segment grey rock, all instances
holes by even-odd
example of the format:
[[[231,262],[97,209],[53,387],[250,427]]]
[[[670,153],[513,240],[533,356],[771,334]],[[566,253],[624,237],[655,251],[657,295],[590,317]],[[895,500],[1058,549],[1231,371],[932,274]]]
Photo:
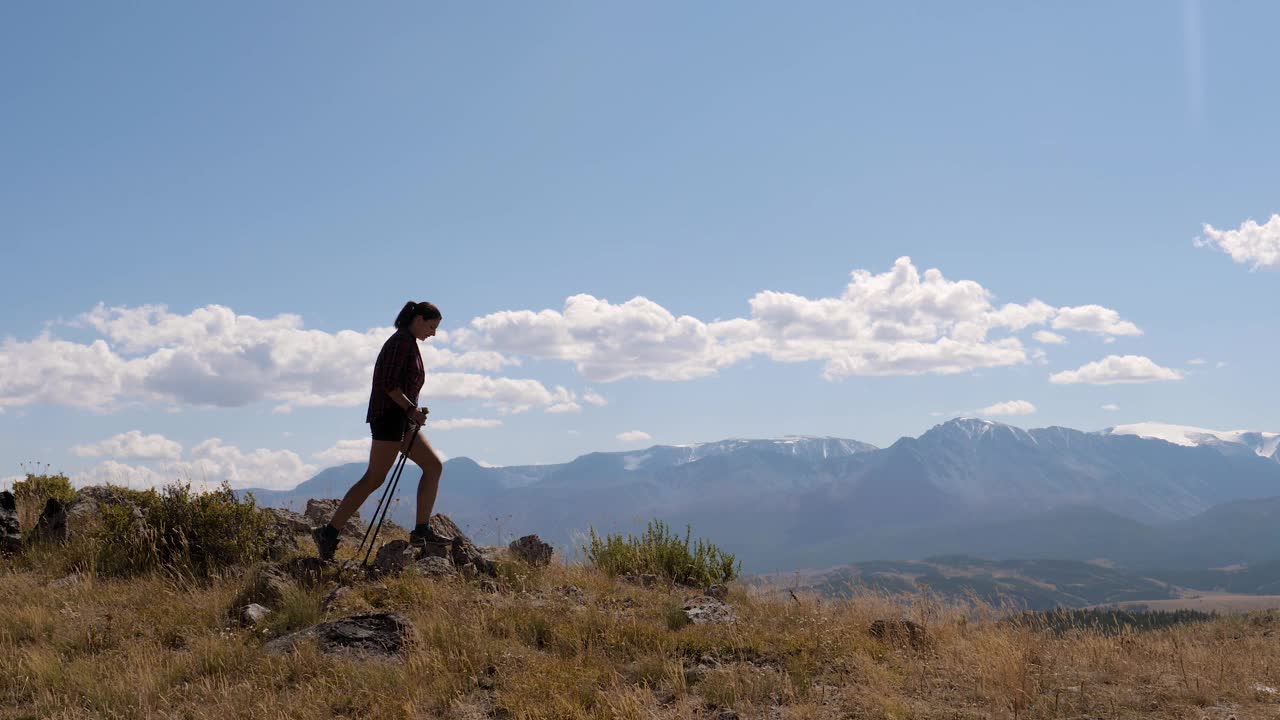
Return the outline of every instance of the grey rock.
[[[260,604],[269,607],[279,606],[291,587],[288,577],[277,567],[268,565],[263,567],[260,571],[251,576],[250,581],[242,591],[239,599],[241,605]]]
[[[378,574],[397,574],[414,562],[416,551],[407,541],[396,539],[379,548],[373,564],[374,572]]]
[[[317,642],[324,653],[355,653],[373,656],[389,657],[399,655],[414,641],[415,628],[407,618],[396,613],[371,613],[352,616],[316,625],[266,643],[263,648],[269,653],[287,653],[301,642],[313,640]]]
[[[321,609],[326,612],[333,607],[346,601],[354,595],[354,591],[349,587],[344,585],[339,585],[331,590],[323,599],[321,603]]]
[[[32,534],[32,540],[46,542],[61,542],[67,538],[67,511],[63,503],[55,498],[49,497],[37,521],[36,526]]]
[[[686,601],[683,610],[686,617],[694,624],[719,624],[735,622],[737,618],[732,608],[728,605],[710,596],[699,596]]]
[[[416,566],[424,577],[446,577],[456,575],[457,571],[450,560],[447,558],[436,556],[424,556],[416,562]]]
[[[313,499],[308,500],[304,515],[311,521],[313,526],[319,526],[329,523],[341,501],[340,499]],[[340,535],[355,538],[363,538],[366,527],[360,518],[358,510],[348,520],[340,531]]]
[[[705,591],[705,595],[721,601],[726,600],[728,595],[728,587],[723,584],[712,584]]]
[[[131,500],[118,488],[106,486],[87,486],[79,489],[75,498],[66,506],[66,523],[68,536],[75,536],[89,532],[100,525],[103,505],[125,506],[133,516],[133,527],[141,533],[145,528],[143,509]]]
[[[514,556],[535,567],[545,566],[550,563],[554,549],[535,534],[524,536],[509,543],[509,549]]]
[[[16,499],[12,492],[3,490],[0,494],[0,552],[11,553],[19,551],[22,546],[22,536],[16,508]]]
[[[492,577],[496,576],[496,568],[493,561],[486,557],[468,537],[446,516],[442,514],[434,514],[429,521],[431,528],[439,535],[453,538],[450,549],[451,557],[455,566],[461,568],[468,564],[473,565],[478,573]]]
[[[241,612],[241,624],[247,627],[256,626],[264,622],[268,616],[272,611],[268,608],[256,603],[251,603],[243,608]]]

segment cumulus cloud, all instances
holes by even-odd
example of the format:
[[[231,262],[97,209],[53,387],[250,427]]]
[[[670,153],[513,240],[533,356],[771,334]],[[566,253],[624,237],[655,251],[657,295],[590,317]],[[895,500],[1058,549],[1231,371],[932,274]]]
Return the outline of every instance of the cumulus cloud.
[[[440,430],[463,429],[486,429],[499,427],[503,424],[501,420],[489,418],[458,418],[431,422],[428,429]]]
[[[1280,214],[1273,214],[1265,224],[1261,225],[1249,218],[1235,230],[1219,230],[1206,223],[1202,226],[1203,235],[1193,242],[1198,247],[1210,247],[1226,253],[1238,264],[1251,264],[1251,270],[1280,268]]]
[[[261,448],[246,452],[217,438],[211,438],[193,447],[187,457],[180,459],[169,459],[123,463],[113,459],[104,461],[89,469],[72,475],[73,482],[79,486],[111,483],[136,488],[160,487],[175,482],[190,482],[195,489],[215,488],[225,481],[233,488],[291,489],[316,473],[316,466],[306,463],[293,451]]]
[[[1131,355],[1120,356],[1112,355],[1100,360],[1086,364],[1075,370],[1059,372],[1050,376],[1050,382],[1056,384],[1074,384],[1078,383],[1102,385],[1124,383],[1141,383],[1184,379],[1181,372],[1160,366],[1147,357]]]
[[[653,439],[647,432],[636,430],[619,433],[615,437],[621,441],[631,443],[649,441]]]
[[[181,457],[182,445],[159,434],[144,435],[140,430],[132,430],[95,443],[78,445],[71,448],[73,454],[83,457],[93,457],[106,456],[118,459],[176,460]]]
[[[12,475],[10,476],[0,477],[0,490],[12,490],[14,483],[25,479],[25,476],[21,475]]]
[[[366,461],[369,457],[371,438],[356,438],[358,439],[341,440],[330,447],[313,455],[317,459],[329,465]]]
[[[1065,344],[1067,341],[1065,337],[1047,330],[1041,330],[1033,333],[1032,338],[1038,342],[1045,344]]]
[[[69,325],[101,336],[82,343],[59,338],[47,332],[27,342],[8,337],[0,345],[0,408],[42,403],[73,404],[103,410],[129,403],[236,407],[264,401],[276,403],[277,412],[316,406],[356,406],[367,402],[373,362],[392,328],[328,332],[303,328],[301,317],[287,313],[266,319],[235,313],[229,308],[213,304],[184,314],[174,314],[161,305],[108,308],[101,303]],[[490,350],[462,351],[429,343],[420,345],[427,374],[428,390],[447,398],[478,399],[512,413],[566,401],[568,392],[562,388],[548,389],[537,381],[489,375],[521,361]]]
[[[1054,317],[1052,324],[1052,328],[1089,332],[1111,336],[1124,335],[1141,335],[1142,331],[1132,322],[1122,320],[1117,311],[1097,305],[1086,305],[1082,306],[1060,308]]]
[[[1206,359],[1200,358],[1194,358],[1190,360],[1189,359],[1188,364],[1193,365],[1203,365],[1207,363]]]
[[[607,405],[608,402],[606,398],[600,394],[592,390],[588,390],[583,394],[582,399],[585,402],[592,405],[600,407]]]
[[[1118,405],[1113,403],[1109,404],[1105,404],[1101,406],[1101,410],[1102,409],[1109,411],[1117,411],[1120,409]]]
[[[978,410],[975,412],[980,415],[1021,415],[1030,414],[1036,412],[1036,408],[1032,403],[1022,400],[1014,400],[994,404]]]
[[[567,298],[563,309],[503,311],[477,318],[453,336],[460,348],[571,362],[586,379],[605,382],[640,376],[660,380],[687,380],[702,377],[758,354],[779,362],[821,361],[828,380],[854,375],[943,374],[1028,362],[1029,355],[1015,332],[1052,323],[1055,328],[1108,334],[1138,334],[1142,331],[1115,311],[1096,305],[1056,308],[1039,300],[995,306],[991,292],[973,280],[947,280],[937,268],[921,272],[904,256],[883,274],[856,269],[844,291],[837,297],[809,298],[786,292],[761,291],[749,300],[750,317],[708,322],[686,315],[678,316],[647,298],[637,297],[619,305],[584,293]]]

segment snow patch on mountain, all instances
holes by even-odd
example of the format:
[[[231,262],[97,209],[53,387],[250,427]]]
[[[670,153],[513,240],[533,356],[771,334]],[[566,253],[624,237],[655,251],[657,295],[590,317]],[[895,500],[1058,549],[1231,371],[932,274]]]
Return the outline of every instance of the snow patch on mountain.
[[[1189,426],[1151,422],[1143,422],[1116,426],[1100,431],[1105,435],[1131,435],[1151,439],[1157,439],[1183,446],[1192,447],[1225,443],[1246,446],[1258,455],[1280,460],[1280,433],[1243,430],[1221,431]]]

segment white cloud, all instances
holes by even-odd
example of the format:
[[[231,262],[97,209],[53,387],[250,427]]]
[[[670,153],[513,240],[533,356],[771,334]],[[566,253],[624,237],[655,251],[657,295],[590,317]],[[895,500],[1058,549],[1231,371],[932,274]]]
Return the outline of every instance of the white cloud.
[[[551,406],[546,409],[545,412],[550,413],[574,413],[581,412],[582,408],[581,405],[576,402],[562,402]]]
[[[1251,270],[1280,268],[1280,214],[1273,214],[1265,224],[1261,225],[1249,218],[1235,230],[1218,230],[1208,224],[1203,225],[1203,236],[1193,242],[1198,247],[1210,247],[1226,252],[1237,264],[1251,263]]]
[[[427,429],[432,430],[471,429],[484,429],[500,427],[503,424],[501,420],[486,418],[456,418],[430,422]]]
[[[1065,337],[1047,330],[1041,330],[1033,333],[1032,338],[1038,342],[1045,344],[1065,344],[1067,341]]]
[[[48,331],[26,342],[7,337],[0,345],[0,408],[42,403],[74,405],[102,410],[138,403],[175,407],[194,405],[237,407],[264,401],[277,403],[276,412],[316,406],[358,406],[367,402],[373,362],[392,328],[329,332],[305,329],[298,315],[284,314],[264,319],[234,313],[230,308],[212,304],[183,315],[169,312],[164,306],[106,307],[101,303],[69,324],[102,336],[83,343],[55,338]],[[427,392],[435,391],[449,399],[478,399],[512,413],[564,402],[568,393],[562,388],[550,390],[537,381],[485,375],[521,361],[490,350],[460,351],[427,343],[420,346],[427,372]]]
[[[1132,322],[1121,320],[1117,311],[1097,305],[1086,305],[1074,307],[1059,308],[1052,322],[1052,328],[1082,331],[1112,336],[1119,335],[1141,335],[1142,331]]]
[[[331,465],[368,461],[371,444],[371,438],[356,438],[358,439],[340,440],[331,447],[312,455],[318,460]]]
[[[1014,400],[994,404],[978,410],[975,412],[980,415],[1021,415],[1030,414],[1036,412],[1036,408],[1032,403],[1022,400]]]
[[[642,431],[635,430],[619,433],[616,437],[618,440],[629,443],[634,442],[642,442],[652,440],[652,437],[647,433]]]
[[[293,451],[261,449],[246,452],[217,438],[211,438],[195,446],[187,459],[139,464],[128,464],[109,459],[88,470],[73,474],[72,479],[77,486],[112,483],[137,488],[159,487],[178,481],[189,481],[195,489],[214,488],[224,481],[234,488],[290,489],[315,474],[317,467],[306,463]]]
[[[1188,361],[1188,364],[1193,365],[1203,365],[1207,363],[1206,359],[1200,358],[1195,358]]]
[[[1112,355],[1100,360],[1086,364],[1075,370],[1059,372],[1050,376],[1050,382],[1056,384],[1073,384],[1077,383],[1094,384],[1140,383],[1170,380],[1180,380],[1184,377],[1179,371],[1159,366],[1147,357],[1131,355],[1120,356]]]
[[[602,395],[592,390],[587,390],[582,397],[583,401],[589,404],[600,407],[607,405],[608,403],[607,399]]]
[[[13,475],[0,478],[0,490],[11,490],[15,482],[25,480],[25,475]]]
[[[1109,411],[1117,411],[1120,409],[1118,405],[1113,403],[1108,404],[1101,405],[1101,409]]]
[[[78,445],[71,448],[73,454],[83,457],[107,456],[118,459],[176,460],[181,457],[182,445],[159,434],[144,435],[140,430],[132,430],[96,443]]]
[[[1216,368],[1220,369],[1227,366],[1228,363],[1225,361],[1218,361],[1215,366]]]
[[[572,362],[582,376],[602,383],[636,376],[662,380],[687,380],[706,376],[759,353],[779,362],[822,361],[827,379],[856,375],[955,373],[1028,362],[1028,353],[1014,333],[1051,322],[1060,328],[1110,334],[1137,334],[1141,331],[1114,311],[1097,305],[1057,308],[1035,299],[1023,304],[993,305],[991,292],[972,280],[949,281],[936,268],[920,272],[905,256],[880,275],[857,269],[841,296],[812,299],[789,293],[762,290],[749,300],[750,317],[708,323],[688,315],[677,316],[651,300],[639,296],[621,304],[583,294],[568,297],[563,310],[503,311],[474,319],[453,337],[460,347]],[[1003,333],[1003,337],[988,337],[993,331]]]

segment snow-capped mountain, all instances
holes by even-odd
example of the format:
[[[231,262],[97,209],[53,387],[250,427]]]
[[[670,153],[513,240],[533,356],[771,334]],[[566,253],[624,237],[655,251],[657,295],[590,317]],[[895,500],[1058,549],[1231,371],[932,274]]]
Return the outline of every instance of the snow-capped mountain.
[[[957,418],[881,449],[853,440],[825,437],[735,439],[686,445],[660,445],[637,451],[591,453],[562,464],[486,468],[464,457],[448,460],[439,490],[438,508],[490,543],[495,531],[535,532],[570,550],[589,526],[598,532],[642,529],[649,518],[659,518],[680,529],[687,523],[758,568],[801,567],[877,558],[909,558],[949,552],[1053,556],[1075,553],[1088,560],[1111,546],[1137,557],[1156,557],[1169,542],[1151,539],[1143,528],[1170,526],[1227,503],[1280,497],[1280,462],[1276,462],[1275,433],[1228,433],[1146,424],[1089,432],[1060,427],[1025,429],[978,418]],[[327,469],[291,492],[255,491],[261,504],[300,508],[308,497],[341,497],[365,469],[361,463]],[[1244,540],[1224,549],[1215,539],[1204,547],[1224,560],[1272,550]],[[392,512],[397,523],[412,523],[410,502]],[[370,514],[377,499],[372,495],[361,510]],[[1280,535],[1275,536],[1275,552],[1280,555]]]
[[[1103,430],[1100,434],[1113,435],[1131,435],[1151,439],[1156,439],[1185,447],[1213,446],[1220,450],[1231,451],[1233,445],[1245,448],[1260,456],[1270,458],[1280,463],[1280,432],[1250,431],[1246,430],[1220,431],[1188,426],[1150,422],[1114,426]]]

